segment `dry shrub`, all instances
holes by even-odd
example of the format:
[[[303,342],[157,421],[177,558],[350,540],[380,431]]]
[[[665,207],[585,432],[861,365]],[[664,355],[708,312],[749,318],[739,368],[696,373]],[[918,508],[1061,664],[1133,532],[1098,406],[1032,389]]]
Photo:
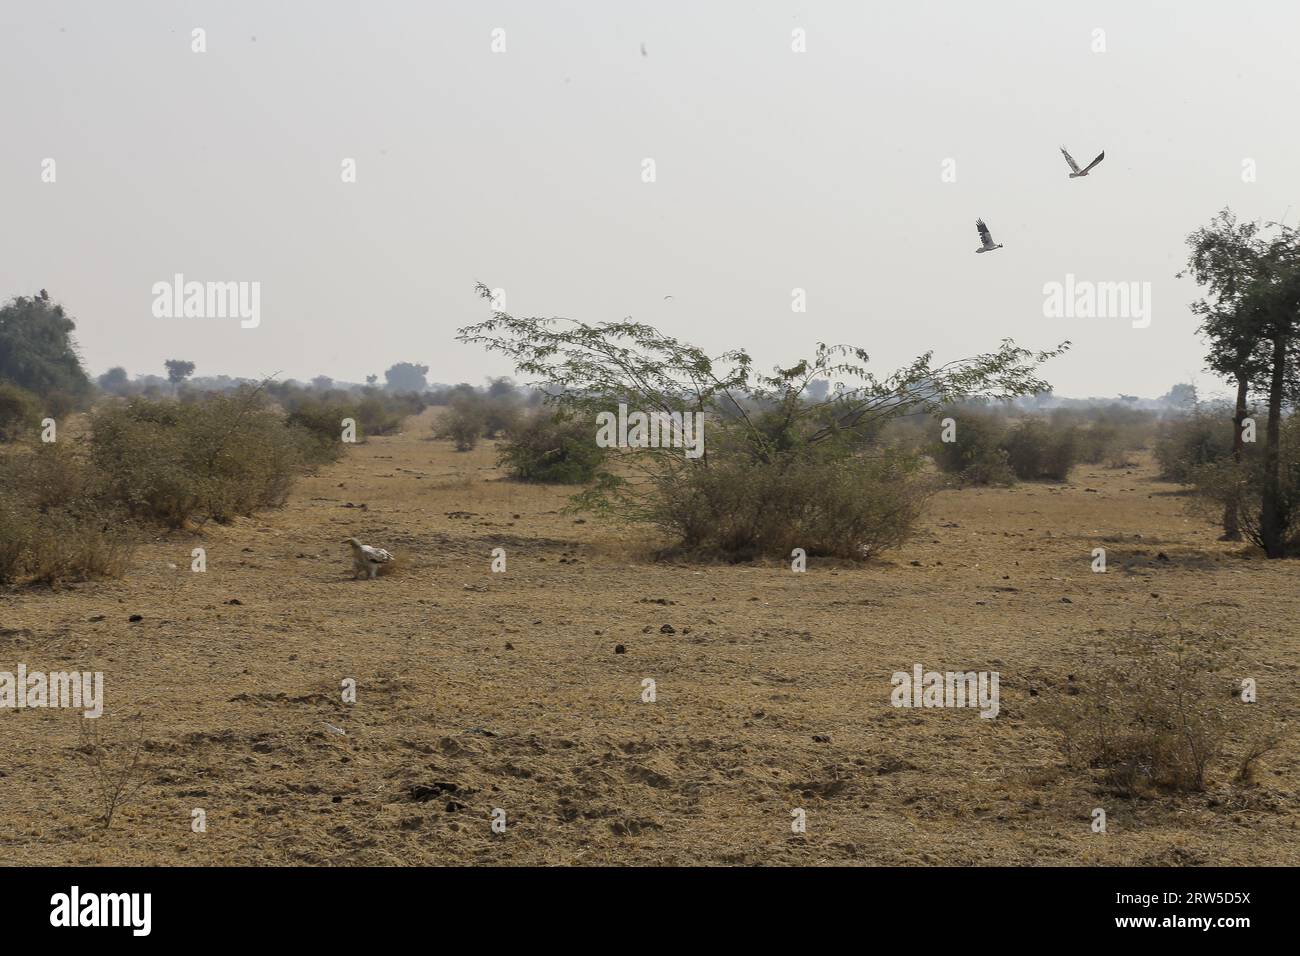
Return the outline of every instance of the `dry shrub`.
[[[294,383],[269,383],[266,388],[284,410],[289,424],[302,429],[315,440],[309,456],[319,462],[337,460],[343,453],[341,438],[344,419],[352,419],[355,424],[356,438],[359,442],[368,437],[397,432],[406,416],[420,413],[426,404],[418,394],[396,394],[369,387],[356,391],[333,388],[305,389]]]
[[[301,430],[304,452],[308,461],[314,464],[336,461],[342,456],[344,449],[342,439],[344,419],[350,419],[357,422],[358,410],[349,402],[312,397],[307,397],[296,402],[286,416],[287,425]],[[358,439],[364,435],[364,428],[358,423]]]
[[[62,422],[68,415],[77,410],[85,407],[86,403],[83,397],[65,390],[57,389],[41,395],[42,417],[47,416]]]
[[[82,719],[79,723],[80,742],[77,749],[91,768],[94,786],[93,796],[98,814],[97,821],[105,830],[109,829],[118,810],[135,799],[152,776],[152,768],[146,757],[147,743],[144,732],[143,715],[135,714],[121,736],[114,740],[105,739],[100,731],[100,721],[104,718]]]
[[[320,446],[305,428],[289,423],[268,407],[259,389],[243,389],[230,394],[210,394],[181,402],[144,399],[111,403],[94,413],[87,445],[66,441],[7,449],[0,461],[0,582],[11,583],[23,579],[54,584],[68,580],[121,574],[128,562],[135,537],[131,518],[158,521],[172,527],[210,520],[221,522],[285,503],[295,481],[310,462],[319,460]]]
[[[30,518],[20,512],[17,501],[8,493],[7,489],[0,488],[0,584],[11,584],[22,576],[24,568],[24,559],[32,531]]]
[[[483,398],[485,419],[483,436],[492,439],[515,432],[524,425],[524,418],[519,401],[513,393],[493,396]]]
[[[202,494],[199,480],[186,463],[186,439],[183,419],[193,410],[176,404],[140,398],[125,406],[113,406],[99,410],[92,417],[91,453],[93,462],[104,478],[108,494],[136,516],[161,522],[171,527],[180,527],[199,510]]]
[[[479,399],[462,397],[455,400],[436,426],[435,437],[454,440],[456,450],[463,452],[469,451],[476,447],[479,438],[483,435],[487,425],[487,416],[485,406]]]
[[[1137,466],[1138,462],[1132,453],[1137,449],[1116,443],[1108,448],[1102,462],[1106,468],[1115,470],[1132,468]]]
[[[1088,464],[1097,465],[1104,465],[1109,468],[1133,467],[1129,452],[1129,445],[1131,438],[1120,426],[1107,422],[1097,422],[1079,432],[1080,460]]]
[[[678,551],[745,561],[756,557],[787,558],[794,548],[803,548],[808,555],[864,560],[907,539],[932,488],[920,475],[920,461],[914,457],[884,452],[878,456],[815,460],[790,458],[767,464],[740,459],[710,460],[708,467],[690,461],[655,479],[658,492],[650,497],[648,519],[679,542]]]
[[[370,392],[362,397],[356,404],[356,419],[362,434],[368,436],[378,436],[391,434],[397,431],[406,416],[419,413],[424,407],[423,401],[415,394],[398,395]]]
[[[36,395],[10,382],[0,381],[0,442],[8,442],[15,441],[38,428],[42,410],[40,401]]]
[[[67,581],[119,575],[124,571],[135,541],[124,514],[102,499],[99,481],[82,454],[65,443],[49,443],[30,449],[12,449],[0,462],[0,583],[13,583],[23,578],[33,583],[58,584]]]
[[[1273,726],[1255,730],[1248,740],[1237,762],[1235,782],[1245,784],[1255,784],[1259,759],[1280,748],[1284,739],[1284,733],[1280,728]]]
[[[215,520],[222,523],[260,509],[282,506],[296,480],[310,462],[301,430],[290,426],[267,407],[261,395],[251,389],[229,394],[212,394],[197,402],[177,403],[142,399],[101,409],[93,416],[91,436],[92,461],[102,474],[110,498],[138,516],[160,521],[171,527],[180,527],[191,521]]]
[[[1110,645],[1099,658],[1086,665],[1071,686],[1078,692],[1045,705],[1046,722],[1061,734],[1061,744],[1069,765],[1077,769],[1101,769],[1105,785],[1121,795],[1142,796],[1157,791],[1203,791],[1211,766],[1225,754],[1229,730],[1245,728],[1249,742],[1238,760],[1238,778],[1246,776],[1256,760],[1276,745],[1276,733],[1262,722],[1257,704],[1245,704],[1226,692],[1232,683],[1221,673],[1217,639],[1176,629],[1170,632],[1142,633],[1134,631]]]
[[[13,455],[3,466],[4,483],[16,488],[22,488],[29,502],[41,510],[97,501],[102,495],[103,487],[98,474],[87,459],[82,444],[64,441],[36,444],[23,453]]]
[[[1193,479],[1193,474],[1199,467],[1216,462],[1233,459],[1233,411],[1229,408],[1212,406],[1183,417],[1168,420],[1162,424],[1154,446],[1154,454],[1161,468],[1161,477],[1170,481],[1189,484]],[[1257,417],[1259,430],[1262,435],[1265,425],[1262,417]]]
[[[84,515],[53,511],[37,516],[29,540],[25,571],[33,583],[59,584],[67,581],[101,577],[118,577],[124,572],[134,546],[133,536],[119,516],[106,512]]]
[[[1066,481],[1079,455],[1079,428],[1073,425],[1050,424],[1036,419],[1026,419],[1013,426],[1004,442],[1010,467],[1017,477],[1023,480],[1046,480]]]

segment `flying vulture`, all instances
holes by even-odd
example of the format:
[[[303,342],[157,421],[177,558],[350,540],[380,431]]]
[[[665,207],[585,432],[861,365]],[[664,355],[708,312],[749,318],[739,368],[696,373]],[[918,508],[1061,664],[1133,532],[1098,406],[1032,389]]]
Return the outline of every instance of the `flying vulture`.
[[[995,244],[988,228],[982,219],[977,219],[977,229],[982,243],[981,247],[974,251],[978,253],[982,253],[991,251],[1002,248],[1002,244]]]
[[[1068,178],[1079,178],[1087,176],[1089,172],[1093,168],[1104,159],[1105,155],[1104,151],[1099,154],[1088,166],[1081,170],[1076,162],[1071,156],[1063,145],[1060,150],[1072,170]]]

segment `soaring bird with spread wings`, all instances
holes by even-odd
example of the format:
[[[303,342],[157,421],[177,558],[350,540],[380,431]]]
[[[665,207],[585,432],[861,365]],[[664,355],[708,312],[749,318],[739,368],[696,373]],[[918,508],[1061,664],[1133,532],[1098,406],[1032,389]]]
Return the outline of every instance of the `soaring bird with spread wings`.
[[[1104,150],[1086,167],[1081,170],[1076,162],[1072,157],[1064,146],[1060,146],[1060,150],[1072,170],[1068,178],[1079,178],[1087,176],[1090,171],[1105,158]]]
[[[374,579],[384,566],[391,566],[394,559],[390,553],[383,549],[361,544],[355,537],[343,541],[351,546],[354,570],[354,578],[364,574],[370,579]]]
[[[975,250],[978,254],[991,251],[1002,248],[1002,244],[994,244],[990,231],[982,219],[977,219],[977,229],[982,244],[981,247]]]

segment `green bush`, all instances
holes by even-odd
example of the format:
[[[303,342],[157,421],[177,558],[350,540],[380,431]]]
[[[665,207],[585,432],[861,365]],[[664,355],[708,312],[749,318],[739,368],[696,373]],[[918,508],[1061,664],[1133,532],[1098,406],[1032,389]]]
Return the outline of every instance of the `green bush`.
[[[1233,413],[1225,407],[1212,411],[1201,411],[1163,423],[1155,444],[1155,456],[1161,467],[1161,478],[1185,484],[1191,482],[1193,471],[1204,465],[1233,458]],[[1258,431],[1261,436],[1265,433],[1262,419],[1257,419]]]
[[[819,343],[814,354],[763,371],[740,346],[715,355],[641,322],[586,322],[508,315],[494,301],[491,317],[458,331],[457,339],[505,357],[556,405],[590,420],[600,416],[637,416],[636,439],[630,432],[593,483],[574,496],[571,504],[629,522],[653,523],[685,549],[740,558],[750,555],[788,560],[792,550],[861,560],[902,541],[913,529],[930,486],[921,476],[924,457],[897,447],[888,426],[903,417],[982,400],[1005,402],[1050,391],[1035,369],[1069,346],[1033,353],[1006,339],[993,351],[935,366],[931,352],[890,373],[873,372],[865,348]],[[656,423],[666,414],[686,432],[641,442],[641,415]],[[478,295],[492,301],[492,289],[480,282]],[[470,415],[453,410],[472,435]]]
[[[593,481],[606,456],[605,450],[596,445],[593,427],[567,415],[541,412],[517,423],[499,450],[498,464],[506,468],[511,477],[519,481],[562,484],[584,484]]]
[[[944,472],[955,476],[963,483],[976,485],[1011,484],[1015,480],[1007,461],[1007,453],[1001,446],[1007,431],[1005,424],[993,416],[967,410],[948,410],[941,413],[940,418],[952,418],[955,426],[952,442],[941,441],[934,444],[932,454],[937,465]]]
[[[1079,455],[1079,429],[1075,426],[1054,426],[1037,419],[1025,419],[1013,426],[1006,437],[1004,445],[1008,462],[1014,474],[1022,480],[1046,480],[1066,481]]]
[[[92,387],[79,358],[72,334],[75,330],[75,322],[60,305],[53,302],[45,291],[30,297],[18,296],[0,306],[0,379],[7,380],[42,398],[58,391],[66,394],[68,402],[80,403],[89,397]]]

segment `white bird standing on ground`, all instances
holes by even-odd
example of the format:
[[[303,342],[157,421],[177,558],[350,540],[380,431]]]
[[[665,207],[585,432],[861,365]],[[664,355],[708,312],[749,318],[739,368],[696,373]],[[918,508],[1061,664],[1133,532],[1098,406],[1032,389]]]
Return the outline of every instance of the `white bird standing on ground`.
[[[987,227],[982,219],[977,219],[977,229],[981,240],[982,246],[975,251],[979,253],[987,252],[1002,248],[1002,244],[995,244]]]
[[[361,544],[354,536],[343,542],[351,546],[354,570],[354,578],[365,573],[369,579],[374,579],[377,575],[381,566],[389,564],[393,561],[392,555],[386,550]]]
[[[1079,178],[1087,176],[1090,170],[1103,160],[1106,154],[1102,151],[1088,166],[1081,170],[1078,165],[1068,152],[1064,146],[1060,146],[1060,150],[1072,170],[1068,178]]]

